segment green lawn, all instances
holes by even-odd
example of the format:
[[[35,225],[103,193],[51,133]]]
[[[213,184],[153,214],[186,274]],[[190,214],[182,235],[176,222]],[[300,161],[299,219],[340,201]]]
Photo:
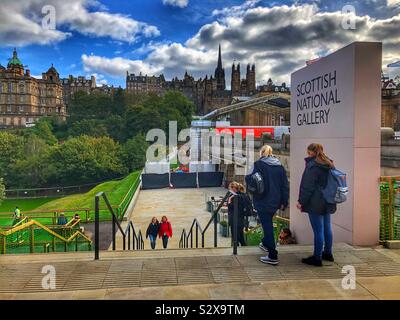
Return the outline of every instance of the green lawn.
[[[0,206],[0,212],[12,212],[14,211],[16,206],[18,206],[19,207],[21,211],[30,211],[34,210],[43,205],[47,203],[55,200],[55,198],[37,198],[33,199],[7,199],[3,201],[3,202]]]
[[[131,174],[122,180],[111,181],[100,184],[88,192],[84,194],[73,195],[61,198],[26,199],[16,200],[5,200],[3,204],[0,207],[0,212],[13,212],[16,205],[18,205],[22,213],[35,210],[36,211],[68,210],[82,208],[86,208],[90,209],[90,217],[93,222],[94,216],[94,207],[95,195],[101,191],[105,192],[112,206],[119,206],[127,193],[141,173],[138,171]],[[11,216],[0,216],[0,225],[9,226],[12,224],[12,220]],[[100,220],[110,220],[112,215],[106,210],[102,210],[100,213]],[[52,224],[52,220],[47,218],[45,219],[35,219],[44,224]],[[74,214],[74,212],[67,212],[66,215],[69,220]],[[84,212],[77,212],[83,219]],[[101,208],[105,208],[104,200],[101,203]],[[42,216],[52,216],[52,214],[46,213]]]
[[[129,189],[136,180],[140,174],[140,172],[134,172],[124,179],[117,181],[111,181],[103,183],[97,186],[85,194],[73,195],[62,198],[57,199],[53,201],[45,203],[36,209],[45,211],[64,209],[89,208],[94,211],[94,205],[95,195],[100,192],[105,192],[108,199],[113,206],[118,206],[121,202],[125,196]]]

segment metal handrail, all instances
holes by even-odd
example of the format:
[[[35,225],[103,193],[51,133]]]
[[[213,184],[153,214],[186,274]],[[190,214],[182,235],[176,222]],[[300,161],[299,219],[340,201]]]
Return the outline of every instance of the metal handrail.
[[[199,232],[200,230],[201,238],[201,247],[204,248],[205,246],[205,235],[211,224],[214,222],[214,247],[217,248],[218,244],[218,232],[217,228],[218,222],[218,216],[219,212],[231,194],[230,192],[227,192],[223,199],[221,201],[218,207],[213,212],[213,214],[203,230],[200,223],[196,217],[193,221],[188,233],[184,228],[180,237],[179,248],[189,248],[189,237],[190,239],[190,247],[193,248],[193,230],[196,226],[196,235],[195,239],[196,243],[196,248],[198,248]]]
[[[126,229],[125,232],[127,238],[128,246],[128,250],[131,250],[131,229],[132,231],[132,248],[133,250],[144,250],[144,242],[141,230],[139,230],[139,233],[137,233],[133,224],[132,221],[129,221]],[[136,245],[136,249],[135,249],[135,245]]]
[[[135,240],[136,242],[136,250],[144,250],[144,242],[141,230],[137,233],[136,232],[132,222],[129,222],[126,231],[123,230],[118,218],[105,193],[100,191],[95,197],[95,260],[99,260],[100,242],[99,224],[100,220],[100,199],[103,199],[112,217],[112,250],[115,251],[116,249],[116,237],[117,227],[120,232],[123,238],[122,242],[124,252],[126,249],[126,240],[129,235],[128,244],[128,250],[130,250],[130,243],[131,229],[133,234],[132,235],[133,243],[132,250],[135,250]]]

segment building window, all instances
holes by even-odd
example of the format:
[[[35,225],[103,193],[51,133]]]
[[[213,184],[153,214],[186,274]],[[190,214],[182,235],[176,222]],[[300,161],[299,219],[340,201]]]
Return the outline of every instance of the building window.
[[[9,83],[8,86],[8,92],[11,93],[13,92],[13,83]]]
[[[24,112],[24,106],[19,106],[19,112]]]
[[[7,96],[7,101],[8,103],[12,103],[12,96],[10,95]]]
[[[41,114],[43,114],[45,113],[45,108],[41,108],[41,112],[40,110]]]
[[[11,105],[8,105],[7,108],[7,112],[12,112],[12,108]]]
[[[24,84],[20,84],[19,88],[19,92],[22,94],[25,93],[25,88]]]

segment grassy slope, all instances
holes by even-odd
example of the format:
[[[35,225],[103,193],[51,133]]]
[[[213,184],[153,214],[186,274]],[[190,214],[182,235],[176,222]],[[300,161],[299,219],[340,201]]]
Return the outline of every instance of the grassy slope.
[[[126,195],[132,185],[140,174],[140,172],[134,172],[124,179],[122,180],[105,182],[97,186],[88,192],[84,194],[73,195],[62,198],[54,199],[55,198],[34,199],[12,200],[6,200],[0,207],[0,212],[13,212],[17,204],[20,208],[22,213],[33,210],[37,211],[66,210],[70,209],[87,208],[91,209],[91,215],[93,220],[94,201],[95,195],[101,191],[105,192],[112,206],[118,206]],[[12,219],[4,217],[0,217],[0,225],[4,225],[8,226],[12,224]],[[111,215],[107,212],[101,212],[100,219],[109,219]],[[40,219],[41,223],[47,224],[51,223],[51,220],[44,219]],[[66,216],[73,216],[73,213],[67,213]],[[103,201],[101,207],[105,207]]]
[[[47,203],[56,200],[53,198],[39,198],[35,199],[7,199],[3,201],[3,202],[0,206],[0,212],[12,212],[14,211],[16,206],[18,206],[21,210],[22,211],[31,211]]]
[[[124,179],[119,181],[110,181],[99,185],[94,188],[88,192],[84,194],[78,195],[74,195],[54,200],[43,205],[38,208],[38,210],[45,210],[43,211],[58,209],[66,209],[87,208],[94,209],[94,198],[97,193],[102,191],[106,193],[107,197],[112,205],[118,206],[123,199],[125,195],[128,191],[139,175],[139,172],[134,172]]]

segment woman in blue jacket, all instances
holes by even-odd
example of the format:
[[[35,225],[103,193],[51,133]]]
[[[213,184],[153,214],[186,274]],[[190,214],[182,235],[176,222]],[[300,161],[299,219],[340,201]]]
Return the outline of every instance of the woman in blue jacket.
[[[336,213],[336,204],[328,204],[322,194],[321,190],[327,185],[329,170],[334,168],[333,161],[327,157],[321,144],[313,143],[307,149],[308,156],[305,160],[306,166],[302,177],[297,208],[303,212],[308,213],[309,218],[314,234],[314,255],[301,260],[302,262],[309,265],[322,266],[322,260],[334,261],[332,251],[333,239],[331,223],[331,214]]]
[[[273,222],[273,217],[279,209],[283,210],[288,206],[289,190],[286,172],[279,159],[273,156],[273,150],[270,146],[266,145],[261,149],[260,154],[261,158],[255,162],[253,172],[246,176],[246,183],[249,183],[252,175],[256,172],[258,172],[262,174],[264,185],[264,193],[261,195],[253,195],[253,203],[259,217],[264,233],[264,237],[259,246],[263,251],[268,252],[268,256],[262,257],[261,256],[260,261],[267,264],[276,265],[279,263],[278,258],[278,254],[274,237]]]

